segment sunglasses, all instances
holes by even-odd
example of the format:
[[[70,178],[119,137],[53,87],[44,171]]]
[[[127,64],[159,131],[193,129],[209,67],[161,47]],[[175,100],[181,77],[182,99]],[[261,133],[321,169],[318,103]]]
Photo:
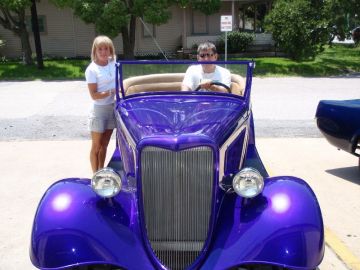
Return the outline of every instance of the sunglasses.
[[[206,53],[202,54],[199,54],[199,57],[202,58],[208,57],[212,57],[216,54],[210,53]]]

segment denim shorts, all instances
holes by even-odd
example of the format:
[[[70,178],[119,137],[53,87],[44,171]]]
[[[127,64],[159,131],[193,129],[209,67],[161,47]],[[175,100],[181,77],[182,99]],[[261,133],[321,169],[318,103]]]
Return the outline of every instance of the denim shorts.
[[[88,121],[88,125],[89,131],[101,133],[104,133],[106,130],[115,128],[114,104],[111,104],[107,105],[93,105],[93,107],[90,113]]]

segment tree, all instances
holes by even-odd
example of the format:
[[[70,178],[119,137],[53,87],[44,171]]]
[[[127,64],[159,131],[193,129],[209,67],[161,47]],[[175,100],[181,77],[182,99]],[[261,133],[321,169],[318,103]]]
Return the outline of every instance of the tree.
[[[210,14],[219,10],[221,0],[160,0],[154,0],[150,1],[146,0],[51,0],[57,5],[61,7],[69,7],[74,10],[74,14],[87,23],[94,23],[97,31],[113,38],[120,34],[122,35],[124,55],[125,60],[134,58],[135,33],[136,29],[136,18],[142,18],[145,22],[157,25],[165,24],[171,17],[169,7],[174,4],[184,7],[191,6],[201,11],[206,14]]]
[[[337,36],[340,40],[344,40],[345,38],[349,36],[351,30],[360,24],[360,0],[329,0],[327,7],[327,11],[330,15],[331,21],[330,19],[329,26],[330,30],[333,37]]]
[[[322,51],[324,46],[329,41],[329,29],[328,27],[330,19],[326,7],[326,1],[318,0],[277,0],[273,8],[265,18],[265,26],[266,30],[272,33],[274,41],[279,48],[289,55],[290,58],[297,60],[312,58]]]
[[[20,38],[21,42],[22,52],[24,56],[25,64],[29,65],[33,63],[32,56],[32,52],[29,39],[29,34],[26,27],[25,18],[25,10],[31,6],[31,0],[0,0],[0,24],[6,29],[11,31]]]

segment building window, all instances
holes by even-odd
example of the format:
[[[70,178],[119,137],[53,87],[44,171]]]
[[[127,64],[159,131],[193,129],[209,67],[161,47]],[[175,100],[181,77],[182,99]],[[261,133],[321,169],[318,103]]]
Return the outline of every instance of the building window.
[[[243,31],[253,32],[258,33],[263,33],[264,31],[264,18],[268,11],[267,4],[265,3],[257,3],[259,4],[255,4],[243,5],[239,10],[239,29]]]
[[[46,21],[46,16],[44,15],[38,15],[38,22],[39,32],[41,33],[45,33],[47,32]],[[32,32],[32,23],[31,16],[26,16],[25,21],[27,28],[28,31],[31,32]]]
[[[192,34],[201,35],[209,34],[208,33],[208,16],[198,11],[193,11],[192,16]]]
[[[155,28],[156,30],[155,25],[149,23],[143,22],[142,28],[143,36],[144,38],[148,38],[155,37],[155,32],[156,34]]]

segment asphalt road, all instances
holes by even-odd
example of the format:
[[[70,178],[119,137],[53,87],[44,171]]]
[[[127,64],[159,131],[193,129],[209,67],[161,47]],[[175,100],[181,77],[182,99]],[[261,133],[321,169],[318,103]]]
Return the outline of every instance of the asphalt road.
[[[70,177],[91,177],[88,161],[89,137],[86,127],[90,101],[85,83],[81,81],[53,82],[31,81],[33,82],[0,82],[0,170],[2,174],[0,178],[0,240],[0,270],[23,269],[34,269],[29,260],[28,251],[32,221],[38,201],[50,184],[59,179]],[[339,152],[325,141],[315,126],[314,117],[318,101],[322,99],[347,99],[360,98],[360,77],[344,78],[254,78],[252,97],[258,148],[262,159],[272,175],[295,175],[304,179],[309,183],[318,197],[323,213],[325,226],[340,244],[328,243],[324,260],[319,270],[360,269],[360,220],[358,216],[360,209],[360,177],[356,158],[344,152]]]
[[[327,99],[334,99],[338,100],[345,99],[360,99],[360,73],[359,75],[350,77],[318,78],[303,78],[299,77],[281,78],[254,78],[253,83],[252,100],[255,125],[257,137],[287,137],[292,138],[297,137],[322,137],[316,126],[314,119],[317,106],[320,100]]]
[[[87,116],[89,109],[90,100],[85,82],[81,81],[60,81],[54,82],[33,81],[29,82],[0,82],[0,141],[35,140],[59,140],[88,139],[87,124]],[[346,78],[300,78],[296,77],[286,78],[253,78],[253,85],[252,98],[256,132],[257,137],[322,137],[315,125],[314,117],[318,101],[322,99],[347,99],[360,98],[360,75]]]

